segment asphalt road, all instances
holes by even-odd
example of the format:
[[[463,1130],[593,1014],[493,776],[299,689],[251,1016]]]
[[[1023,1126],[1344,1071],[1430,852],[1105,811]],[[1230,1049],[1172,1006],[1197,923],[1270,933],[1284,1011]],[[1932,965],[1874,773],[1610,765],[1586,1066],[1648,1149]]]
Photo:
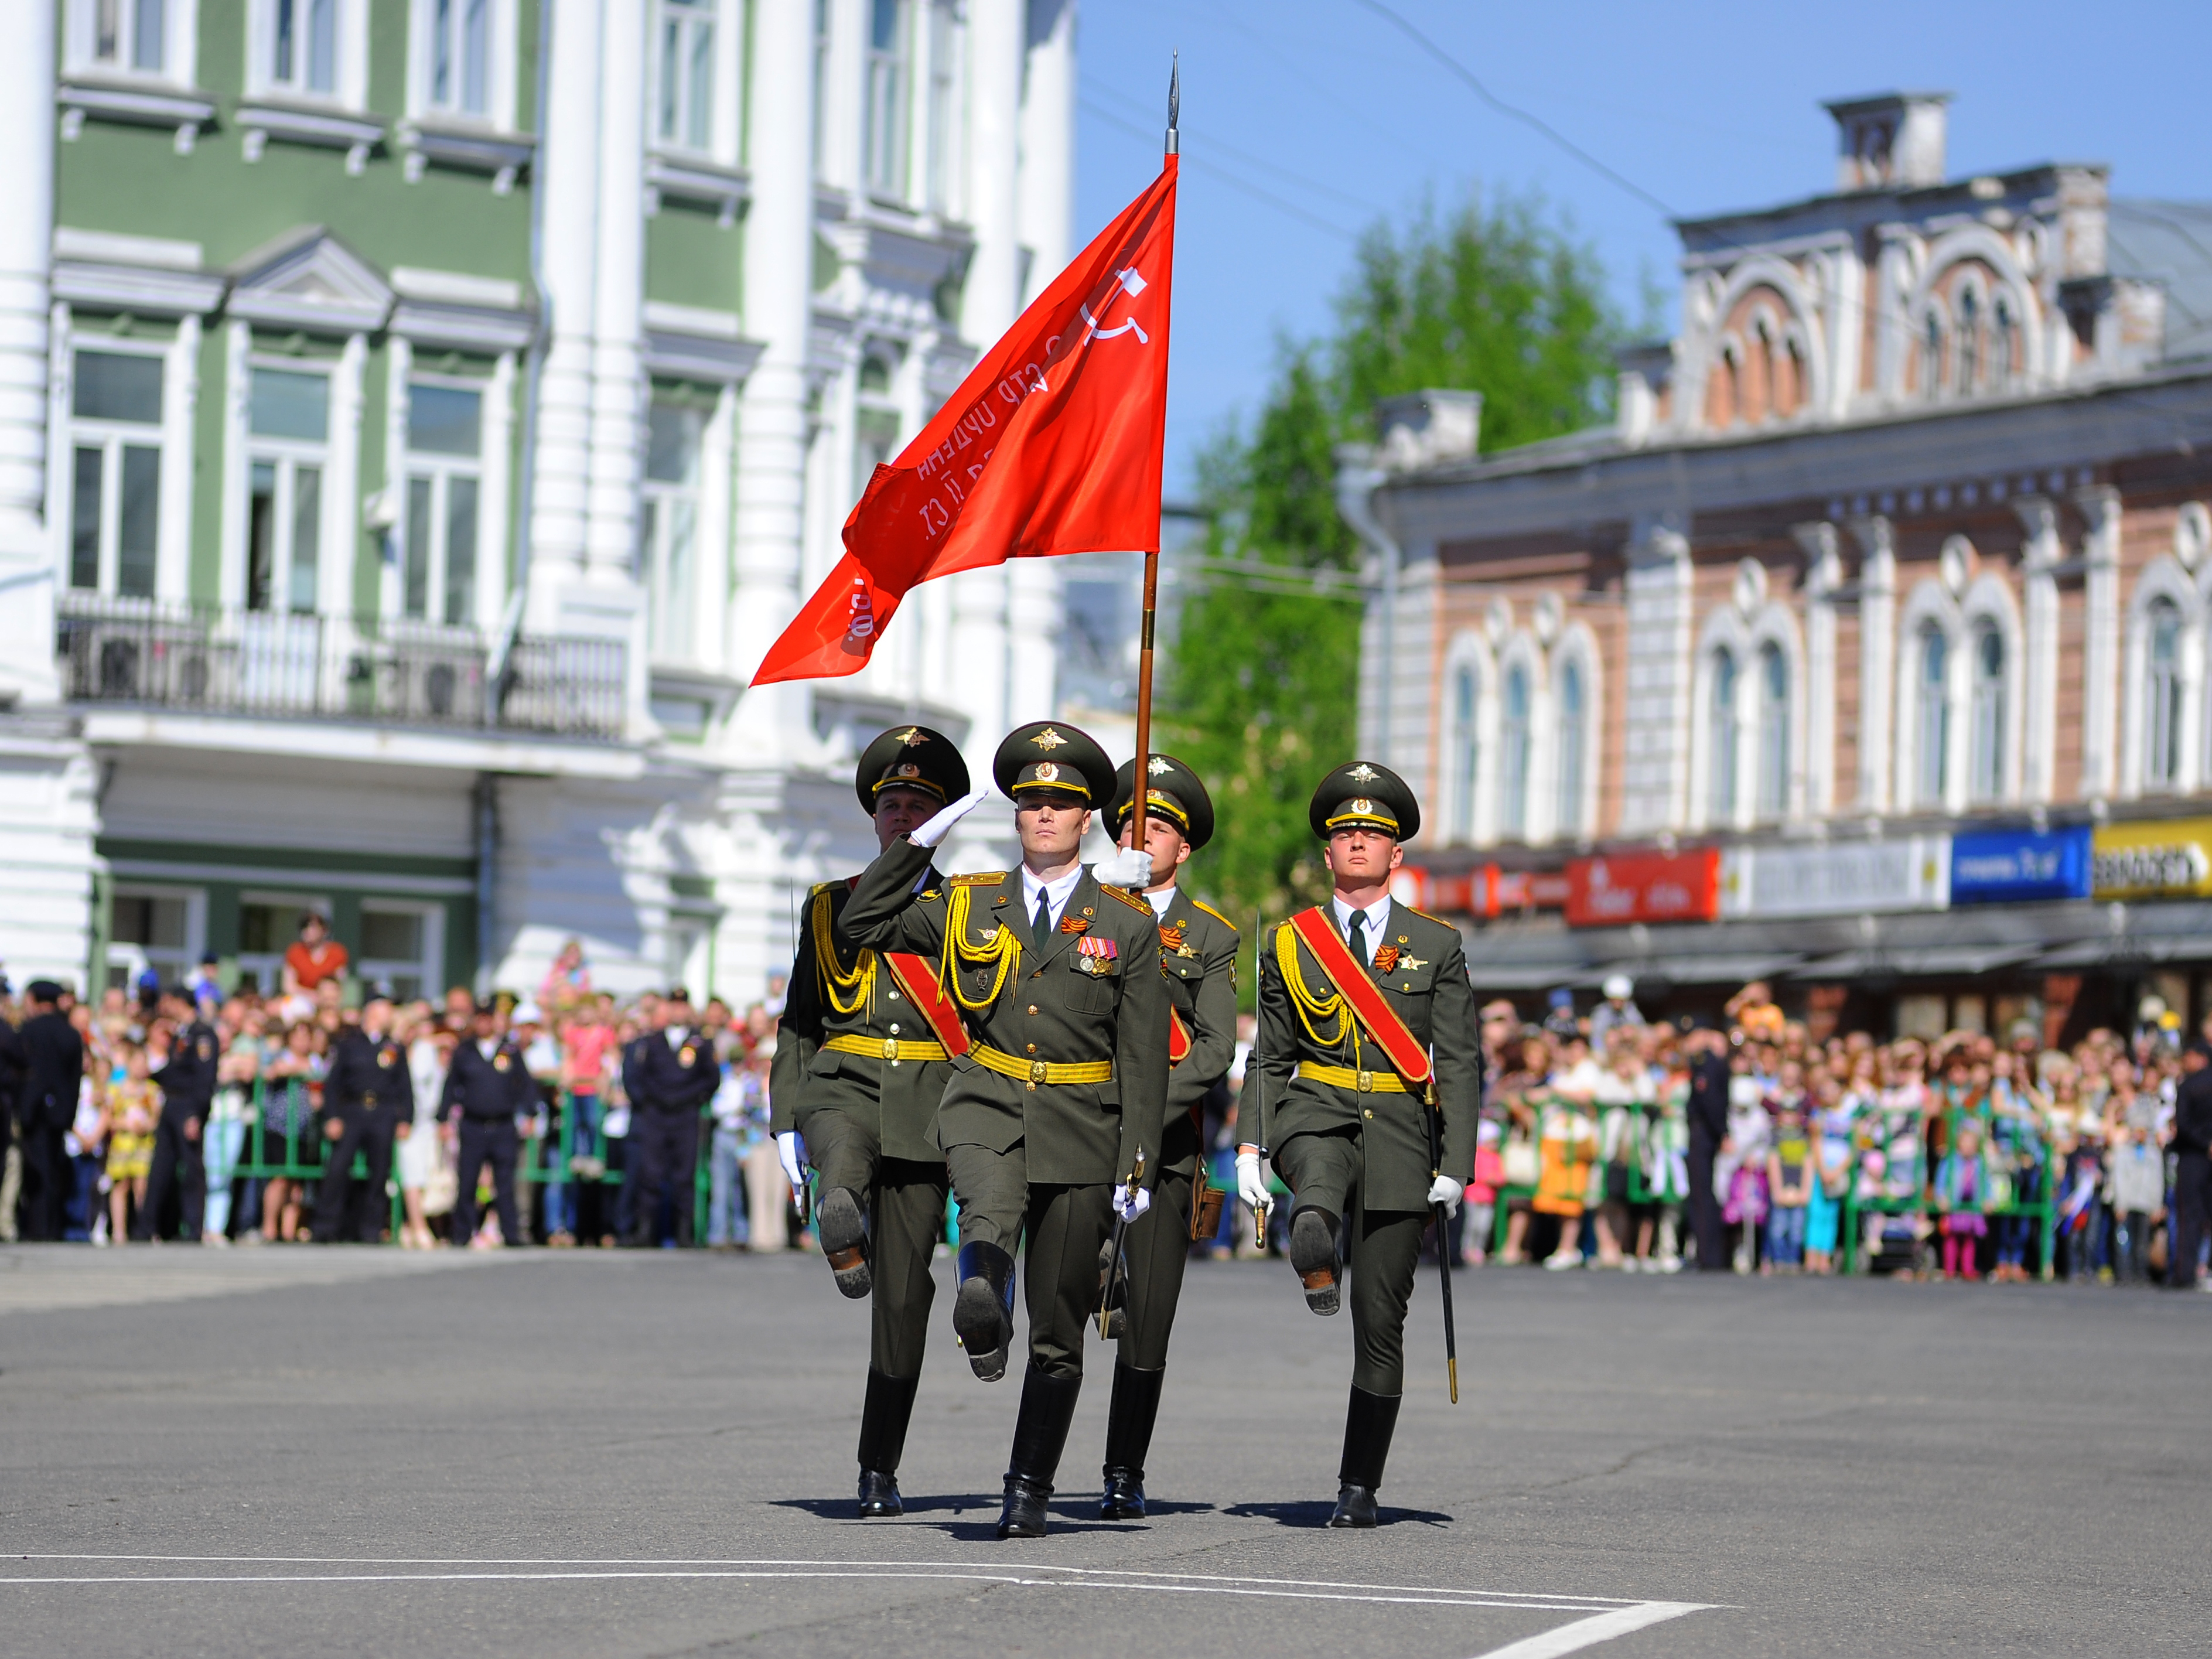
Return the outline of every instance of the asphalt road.
[[[1433,1277],[1418,1285],[1407,1394],[1376,1533],[1327,1532],[1350,1360],[1348,1320],[1315,1320],[1283,1264],[1193,1264],[1150,1473],[1150,1523],[1093,1522],[1108,1365],[1081,1405],[1048,1540],[1006,1546],[990,1537],[1019,1384],[975,1382],[942,1322],[902,1473],[910,1510],[896,1523],[849,1520],[866,1315],[836,1297],[818,1258],[521,1252],[492,1259],[308,1249],[0,1249],[0,1652],[28,1654],[852,1655],[1391,1654],[1394,1659],[1591,1651],[1608,1655],[2205,1651],[2212,1514],[2207,1401],[2212,1297],[2089,1289],[1638,1278],[1498,1270],[1459,1276],[1462,1403],[1447,1403]]]

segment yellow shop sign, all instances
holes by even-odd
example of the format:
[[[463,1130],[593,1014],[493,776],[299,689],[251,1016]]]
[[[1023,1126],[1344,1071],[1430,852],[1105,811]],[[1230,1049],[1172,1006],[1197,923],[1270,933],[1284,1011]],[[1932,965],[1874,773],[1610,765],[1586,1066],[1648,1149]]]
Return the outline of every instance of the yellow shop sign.
[[[2093,843],[2093,890],[2098,899],[2157,895],[2212,895],[2212,818],[2189,818],[2128,823],[2102,826],[2095,830]]]

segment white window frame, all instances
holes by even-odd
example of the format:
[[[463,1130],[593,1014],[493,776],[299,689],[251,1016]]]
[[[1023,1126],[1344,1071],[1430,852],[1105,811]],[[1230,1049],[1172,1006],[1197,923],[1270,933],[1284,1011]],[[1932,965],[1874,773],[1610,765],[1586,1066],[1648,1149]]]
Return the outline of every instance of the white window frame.
[[[256,466],[265,464],[276,467],[275,504],[276,544],[273,550],[272,591],[276,601],[263,609],[270,616],[319,614],[325,609],[325,597],[333,594],[339,557],[332,521],[345,522],[333,509],[339,411],[338,402],[340,364],[329,359],[302,360],[254,354],[246,360],[248,380],[243,400],[245,501],[240,559],[239,605],[246,608],[251,590],[252,476]],[[252,429],[252,374],[262,370],[302,374],[320,374],[330,382],[325,404],[325,437],[319,442],[255,434]],[[315,600],[305,608],[295,605],[292,585],[296,553],[298,469],[306,465],[319,467]]]
[[[964,207],[963,179],[967,132],[966,72],[968,37],[967,19],[957,0],[927,0],[924,26],[916,29],[917,61],[912,80],[922,94],[915,98],[917,152],[923,157],[919,201],[924,210],[946,218],[959,219]]]
[[[276,78],[275,59],[279,9],[284,0],[250,0],[246,39],[246,58],[245,84],[248,98],[274,97],[287,102],[360,112],[367,109],[368,91],[368,0],[329,0],[335,9],[332,86],[325,91],[311,88],[303,68],[285,80]],[[307,45],[302,33],[298,64],[305,65]],[[296,8],[308,8],[314,0],[292,0]]]
[[[498,555],[485,541],[491,518],[485,451],[492,433],[493,380],[426,372],[403,366],[397,351],[392,367],[395,386],[397,452],[403,459],[393,531],[397,586],[387,611],[396,618],[437,626],[475,627],[480,621],[486,559]],[[409,441],[413,388],[418,384],[472,392],[479,400],[477,453],[471,457],[414,450]],[[475,562],[455,615],[450,589],[449,498],[455,479],[473,482],[477,488]],[[418,482],[430,487],[430,547],[426,550],[425,610],[418,617],[407,609],[407,576],[416,551],[413,544],[413,495]]]
[[[696,592],[700,565],[706,543],[705,479],[714,416],[689,404],[664,398],[665,406],[680,410],[696,420],[696,442],[691,457],[691,477],[680,482],[647,477],[641,465],[641,493],[639,577],[647,598],[648,653],[653,661],[691,661],[698,647]],[[677,568],[674,552],[677,527],[687,512],[690,519],[690,547],[682,568]]]
[[[2125,659],[2120,790],[2124,796],[2185,794],[2196,792],[2212,774],[2212,753],[2207,752],[2212,720],[2207,718],[2206,628],[2208,588],[2212,588],[2212,562],[2204,563],[2193,574],[2172,553],[2151,559],[2137,580],[2125,622]],[[2152,732],[2151,613],[2160,601],[2175,606],[2179,622],[2175,674],[2181,701],[2177,732],[2177,765],[2172,780],[2154,779],[2148,763]]]
[[[151,592],[140,599],[161,598],[170,593],[169,568],[172,562],[173,475],[184,463],[174,454],[177,356],[174,344],[69,331],[64,346],[66,380],[56,401],[58,430],[53,482],[54,525],[58,552],[58,580],[62,588],[116,599],[118,595],[122,451],[126,447],[154,449],[160,471],[155,507],[155,563]],[[76,416],[74,410],[76,353],[84,350],[157,360],[163,366],[160,414],[151,424]],[[76,451],[97,446],[104,453],[95,583],[90,589],[75,586]]]
[[[674,156],[702,158],[729,169],[742,166],[746,88],[747,17],[743,0],[651,0],[648,7],[647,75],[645,100],[647,149]],[[672,20],[686,27],[702,23],[713,31],[707,98],[709,105],[702,143],[692,143],[689,120],[679,123],[679,131],[664,137],[661,127],[662,98],[669,24]]]
[[[301,913],[311,911],[323,918],[326,930],[331,927],[334,908],[329,894],[264,890],[241,890],[236,901],[241,913],[249,905],[271,908],[278,911],[283,923],[280,945],[274,952],[250,952],[241,949],[234,959],[239,973],[254,972],[259,993],[264,996],[281,993],[283,965],[290,945],[297,939],[297,921]]]
[[[1790,814],[1796,745],[1793,741],[1797,687],[1796,668],[1785,642],[1770,637],[1755,642],[1752,658],[1753,683],[1748,690],[1753,711],[1752,809],[1756,820],[1772,823],[1786,819]],[[1769,682],[1771,664],[1779,664],[1783,684],[1778,711],[1773,705]]]
[[[1603,725],[1601,719],[1602,666],[1597,643],[1586,623],[1567,623],[1553,646],[1547,677],[1552,691],[1553,829],[1553,836],[1583,840],[1595,835]],[[1571,774],[1566,763],[1570,757],[1564,694],[1566,673],[1570,667],[1580,678],[1582,703],[1574,757],[1578,764]]]
[[[1970,805],[1987,805],[2002,803],[2009,794],[2008,738],[2012,702],[2013,647],[1999,618],[1984,614],[1972,617],[1966,631],[1966,793]],[[2000,658],[1993,690],[1983,665],[1985,641],[1996,641]]]
[[[915,0],[862,0],[862,149],[860,182],[863,192],[875,199],[904,206],[913,195],[915,49]],[[887,4],[895,9],[894,44],[889,50],[878,48],[874,42],[876,7]]]
[[[133,975],[158,962],[169,962],[171,953],[165,947],[155,947],[162,953],[158,957],[149,955],[145,945],[113,939],[112,933],[113,901],[125,899],[182,900],[185,906],[184,944],[175,951],[175,973],[162,972],[163,985],[182,981],[197,966],[205,950],[207,899],[206,889],[128,878],[118,878],[110,893],[111,933],[103,969],[111,971],[121,961]]]
[[[446,908],[441,902],[364,896],[359,906],[362,919],[362,951],[349,963],[349,973],[368,983],[410,974],[418,981],[417,994],[434,1000],[443,994]],[[413,959],[374,957],[368,956],[366,920],[370,913],[412,915],[421,923],[420,956]],[[412,1000],[401,989],[400,1000]]]
[[[1540,696],[1538,675],[1527,660],[1502,660],[1498,684],[1496,834],[1499,839],[1525,843],[1536,840],[1535,807],[1540,798],[1538,756]],[[1517,718],[1511,709],[1511,691],[1517,682],[1522,702]]]
[[[438,103],[434,96],[439,0],[410,0],[408,106],[410,118],[432,117],[442,122],[502,132],[514,132],[518,118],[516,59],[516,0],[486,0],[486,109],[470,112],[457,99]],[[467,0],[451,0],[450,26],[457,27]]]
[[[1440,684],[1444,699],[1436,726],[1446,748],[1439,757],[1438,775],[1447,781],[1443,836],[1448,842],[1470,846],[1487,844],[1493,837],[1498,678],[1497,659],[1482,634],[1467,628],[1455,634],[1446,652]],[[1455,700],[1462,672],[1472,676],[1473,706],[1468,720],[1462,721]]]
[[[119,40],[117,58],[111,60],[96,57],[101,0],[69,0],[63,24],[63,72],[65,78],[86,77],[178,87],[192,87],[196,77],[199,0],[164,0],[160,67],[149,70],[136,67],[137,8],[133,0],[115,0],[126,40]]]

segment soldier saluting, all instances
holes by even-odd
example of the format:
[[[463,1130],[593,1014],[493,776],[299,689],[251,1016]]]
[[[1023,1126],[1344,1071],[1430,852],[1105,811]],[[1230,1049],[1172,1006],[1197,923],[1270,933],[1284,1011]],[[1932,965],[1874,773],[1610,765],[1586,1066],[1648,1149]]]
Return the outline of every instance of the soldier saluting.
[[[1235,1055],[1238,931],[1220,913],[1179,890],[1181,866],[1212,838],[1215,812],[1199,775],[1174,757],[1154,754],[1148,760],[1146,828],[1152,878],[1143,893],[1158,921],[1162,963],[1173,1010],[1170,1038],[1170,1074],[1152,1215],[1126,1232],[1127,1302],[1108,1419],[1101,1519],[1134,1519],[1145,1516],[1144,1468],[1161,1397],[1167,1348],[1192,1242],[1213,1231],[1220,1197],[1206,1201],[1202,1135],[1205,1102],[1223,1083]],[[1109,828],[1125,848],[1133,841],[1134,761],[1117,771]]]
[[[971,793],[885,850],[864,874],[843,912],[846,932],[855,942],[930,957],[963,1012],[972,1046],[954,1060],[934,1131],[961,1210],[954,1325],[978,1377],[1003,1376],[1012,1336],[1013,1248],[1026,1231],[1030,1356],[997,1535],[1039,1537],[1081,1381],[1085,1324],[1099,1303],[1098,1258],[1115,1216],[1132,1221],[1149,1206],[1168,1083],[1169,999],[1151,906],[1108,884],[1079,861],[1093,807],[1104,805],[1114,769],[1094,740],[1074,728],[1039,722],[1011,732],[994,757],[994,780],[1013,799],[1024,863],[1016,871],[959,877],[917,893],[933,848],[983,793]],[[1132,853],[1104,880],[1146,885],[1149,860]]]
[[[896,1474],[917,1389],[934,1287],[929,1264],[943,1229],[949,1183],[944,1154],[930,1138],[933,1122],[950,1073],[949,1054],[968,1046],[957,1010],[938,986],[936,959],[875,951],[853,942],[842,922],[856,878],[820,884],[810,893],[775,1050],[770,1093],[774,1127],[787,1176],[803,1192],[808,1162],[818,1173],[817,1237],[841,1291],[848,1297],[872,1297],[870,1364],[859,1446],[859,1513],[864,1517],[902,1515]],[[872,818],[880,851],[969,791],[969,772],[955,745],[939,732],[915,725],[880,734],[860,756],[854,782],[862,807]],[[917,879],[923,890],[941,890],[944,878],[930,866]]]
[[[1290,1254],[1313,1312],[1334,1315],[1340,1306],[1339,1224],[1349,1222],[1355,1264],[1351,1289],[1355,1356],[1334,1527],[1370,1528],[1402,1391],[1404,1322],[1431,1204],[1456,1211],[1471,1159],[1480,1094],[1482,1050],[1461,938],[1455,927],[1393,901],[1388,883],[1420,819],[1413,792],[1389,769],[1361,762],[1333,770],[1312,796],[1309,821],[1326,846],[1334,896],[1267,933],[1260,952],[1257,1033],[1250,1065],[1260,1079],[1258,1132],[1237,1153],[1239,1194],[1256,1209],[1268,1202],[1261,1163],[1268,1154],[1293,1193]],[[1442,1166],[1431,1152],[1429,1111],[1442,1115]]]

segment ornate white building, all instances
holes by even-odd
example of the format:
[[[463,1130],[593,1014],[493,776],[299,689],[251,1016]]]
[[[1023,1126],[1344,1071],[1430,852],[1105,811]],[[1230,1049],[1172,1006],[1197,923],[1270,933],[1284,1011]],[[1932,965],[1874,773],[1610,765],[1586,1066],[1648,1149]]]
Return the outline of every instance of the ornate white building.
[[[563,939],[582,938],[600,984],[629,990],[675,978],[749,999],[789,962],[797,897],[873,847],[848,789],[855,745],[887,722],[917,718],[979,744],[1054,705],[1060,574],[1041,561],[927,588],[862,676],[747,691],[758,658],[837,556],[841,526],[872,465],[894,453],[1071,252],[1074,0],[495,0],[460,11],[425,0],[43,0],[27,9],[0,80],[0,963],[84,984],[215,955],[264,981],[300,908],[320,908],[371,970],[413,988],[466,980],[532,986]],[[981,860],[1010,826],[985,823],[956,856]]]

